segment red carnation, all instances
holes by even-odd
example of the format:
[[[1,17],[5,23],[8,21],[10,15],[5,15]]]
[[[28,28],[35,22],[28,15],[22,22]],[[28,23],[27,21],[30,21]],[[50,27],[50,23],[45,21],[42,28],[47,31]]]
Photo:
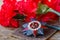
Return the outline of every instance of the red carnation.
[[[39,17],[38,16],[38,21],[39,19],[44,22],[48,22],[54,20],[55,21],[59,19],[59,16],[51,12],[49,12],[45,14]]]
[[[10,26],[10,20],[14,19],[12,18],[17,14],[14,12],[14,8],[15,10],[13,3],[14,5],[14,1],[12,0],[13,1],[9,0],[4,0],[4,4],[2,6],[0,16],[0,24],[2,24],[4,26]],[[13,21],[12,20],[12,22],[13,22]],[[16,21],[15,20],[15,22],[16,22]]]
[[[43,3],[50,7],[51,8],[52,8],[57,11],[60,12],[60,0],[43,0]]]
[[[36,4],[40,1],[42,0],[35,0],[36,1],[32,0],[22,0],[20,1],[19,1],[16,3],[17,7],[18,11],[19,9],[20,14],[21,14],[25,15],[23,14],[27,15],[34,12],[35,13],[37,9],[38,5],[39,4]],[[37,3],[35,2],[37,1]]]

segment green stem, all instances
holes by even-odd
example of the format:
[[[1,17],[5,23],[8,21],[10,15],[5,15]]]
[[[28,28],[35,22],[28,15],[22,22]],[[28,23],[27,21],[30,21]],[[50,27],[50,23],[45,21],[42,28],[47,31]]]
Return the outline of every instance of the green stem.
[[[59,17],[60,15],[60,13],[50,8],[46,11],[49,12],[47,11],[52,12],[58,15]]]

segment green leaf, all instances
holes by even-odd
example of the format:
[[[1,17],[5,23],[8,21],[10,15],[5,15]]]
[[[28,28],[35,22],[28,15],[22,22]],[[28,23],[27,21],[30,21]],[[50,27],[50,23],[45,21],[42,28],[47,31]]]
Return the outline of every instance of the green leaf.
[[[23,15],[18,14],[12,18],[19,19],[23,20],[25,17],[24,15]]]

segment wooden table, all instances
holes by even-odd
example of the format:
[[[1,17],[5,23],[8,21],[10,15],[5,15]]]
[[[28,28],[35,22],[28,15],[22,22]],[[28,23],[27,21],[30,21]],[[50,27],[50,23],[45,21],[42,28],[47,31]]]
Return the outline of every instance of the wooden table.
[[[57,31],[53,36],[48,39],[50,40],[60,40],[60,31]]]

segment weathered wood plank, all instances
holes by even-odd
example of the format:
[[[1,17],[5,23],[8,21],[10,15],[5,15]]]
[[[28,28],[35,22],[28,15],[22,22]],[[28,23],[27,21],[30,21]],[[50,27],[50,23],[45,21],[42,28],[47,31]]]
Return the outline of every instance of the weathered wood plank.
[[[60,40],[60,31],[59,31],[54,35],[48,40]]]

